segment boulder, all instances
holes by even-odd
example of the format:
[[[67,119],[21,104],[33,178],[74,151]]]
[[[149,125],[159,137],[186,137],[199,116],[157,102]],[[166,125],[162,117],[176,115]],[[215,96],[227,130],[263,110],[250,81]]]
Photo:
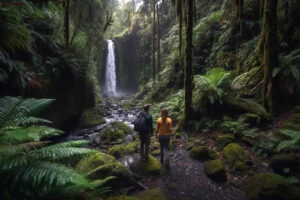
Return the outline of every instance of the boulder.
[[[222,151],[224,147],[225,147],[229,144],[234,142],[234,136],[231,134],[227,134],[225,135],[218,135],[215,142],[216,145],[218,150],[221,151]]]
[[[226,181],[226,177],[224,165],[222,161],[223,160],[217,159],[215,160],[209,161],[204,163],[204,170],[207,175],[207,176],[216,181]]]
[[[97,110],[96,108],[92,108],[92,109],[85,110],[81,115],[79,126],[82,128],[84,128],[93,127],[101,124],[105,124],[106,122],[105,118],[103,118]]]
[[[133,132],[133,131],[128,125],[123,122],[115,121],[114,123],[113,121],[111,125],[115,128],[123,130],[125,133],[125,134],[129,134]]]
[[[300,169],[299,162],[299,158],[294,154],[280,154],[278,155],[274,155],[271,159],[270,165],[274,171],[275,172],[281,175],[285,176],[289,176],[290,174],[291,173],[286,173],[284,169],[288,168],[291,170],[288,172],[295,171],[298,169]]]
[[[160,175],[162,174],[162,170],[163,168],[161,164],[157,159],[152,156],[148,156],[150,157],[146,160],[138,159],[137,158],[131,166],[132,171],[136,172],[137,174],[144,175]]]
[[[244,162],[245,158],[245,156],[244,151],[242,147],[236,143],[230,143],[224,148],[222,152],[227,163],[232,167],[234,167],[235,163],[238,161]]]
[[[261,173],[254,176],[248,178],[245,189],[248,199],[253,200],[296,200],[300,199],[300,188],[292,185],[289,183],[287,179],[279,175],[272,173]]]
[[[125,152],[128,156],[130,154],[137,153],[139,151],[140,147],[140,143],[137,141],[138,142],[133,142],[126,145],[125,148]]]
[[[119,140],[123,140],[125,137],[125,132],[121,129],[115,128],[109,125],[110,126],[107,126],[99,132],[99,134],[102,140],[105,140],[106,139],[110,141],[111,142],[117,141]]]
[[[167,198],[166,194],[164,194],[161,190],[157,189],[152,189],[148,190],[142,191],[136,194],[135,196],[142,200],[167,200]]]
[[[191,150],[189,154],[191,158],[198,160],[204,160],[215,159],[216,157],[216,153],[214,151],[210,150],[207,148],[203,146],[194,146]]]
[[[119,158],[123,156],[124,154],[125,156],[126,150],[126,149],[124,145],[116,145],[112,146],[112,147],[108,149],[107,153],[115,157],[115,158]]]

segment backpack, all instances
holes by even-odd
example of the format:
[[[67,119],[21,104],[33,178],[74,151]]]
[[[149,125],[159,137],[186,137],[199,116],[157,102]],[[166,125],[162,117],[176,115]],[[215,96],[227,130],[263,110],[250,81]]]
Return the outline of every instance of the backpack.
[[[145,133],[148,132],[148,128],[146,122],[146,117],[143,113],[139,113],[135,121],[134,122],[134,131]]]

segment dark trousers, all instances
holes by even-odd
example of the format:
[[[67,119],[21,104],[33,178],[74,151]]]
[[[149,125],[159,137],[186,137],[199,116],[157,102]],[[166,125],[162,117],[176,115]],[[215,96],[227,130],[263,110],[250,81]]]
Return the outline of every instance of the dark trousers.
[[[162,164],[164,164],[164,160],[169,161],[169,147],[170,139],[170,135],[159,135],[160,151],[160,160]]]
[[[140,152],[141,158],[146,158],[146,160],[149,156],[149,152],[150,140],[151,136],[150,133],[139,133],[140,141]]]

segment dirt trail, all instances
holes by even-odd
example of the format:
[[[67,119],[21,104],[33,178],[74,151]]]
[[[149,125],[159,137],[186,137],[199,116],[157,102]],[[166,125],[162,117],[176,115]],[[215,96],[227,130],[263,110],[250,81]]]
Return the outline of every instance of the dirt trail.
[[[167,172],[165,169],[164,175],[160,177],[148,177],[143,179],[142,181],[147,187],[152,188],[159,188],[163,190],[167,195],[170,200],[237,200],[241,200],[246,199],[244,192],[240,189],[232,186],[228,181],[224,183],[218,183],[212,180],[207,177],[204,171],[204,162],[194,160],[190,158],[188,152],[185,147],[186,142],[183,139],[177,142],[177,147],[175,151],[171,153],[170,160],[170,168]]]

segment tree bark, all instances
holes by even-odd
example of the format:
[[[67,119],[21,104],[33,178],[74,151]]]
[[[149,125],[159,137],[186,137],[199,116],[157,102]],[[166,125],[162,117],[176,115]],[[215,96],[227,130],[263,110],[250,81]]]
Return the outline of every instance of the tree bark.
[[[160,79],[160,58],[161,60],[160,55],[160,16],[159,7],[157,4],[156,8],[157,16],[157,66],[158,82]]]
[[[193,26],[193,0],[187,0],[188,2],[186,12],[186,21],[187,19],[186,28],[186,32],[185,53],[185,62],[184,79],[185,95],[184,110],[183,127],[187,127],[192,114],[192,99],[193,93],[192,95],[193,89],[193,80],[192,59],[192,46]]]
[[[156,17],[155,4],[156,4],[155,0],[153,0],[153,28],[152,32],[153,30],[152,37],[152,78],[154,83],[155,79],[155,66],[156,68],[155,61],[155,23],[156,25],[155,21],[156,23],[155,15]]]
[[[182,0],[178,0],[177,7],[178,5],[178,11],[179,27],[179,48],[178,46],[179,50],[179,55],[181,59],[182,53],[182,37],[183,21],[183,11]]]
[[[65,13],[64,25],[65,33],[64,32],[65,36],[65,41],[66,57],[66,63],[69,63],[70,46],[69,38],[70,36],[70,31],[69,24],[70,20],[69,9],[69,0],[66,0],[62,3],[65,5],[63,5]]]
[[[262,33],[261,37],[263,48],[262,66],[264,70],[263,82],[262,95],[262,100],[264,105],[268,111],[272,114],[274,114],[275,108],[274,100],[275,100],[274,96],[274,92],[278,92],[277,81],[273,79],[272,74],[273,69],[278,66],[279,60],[278,49],[277,26],[277,8],[278,0],[265,0],[264,5],[264,13]]]

